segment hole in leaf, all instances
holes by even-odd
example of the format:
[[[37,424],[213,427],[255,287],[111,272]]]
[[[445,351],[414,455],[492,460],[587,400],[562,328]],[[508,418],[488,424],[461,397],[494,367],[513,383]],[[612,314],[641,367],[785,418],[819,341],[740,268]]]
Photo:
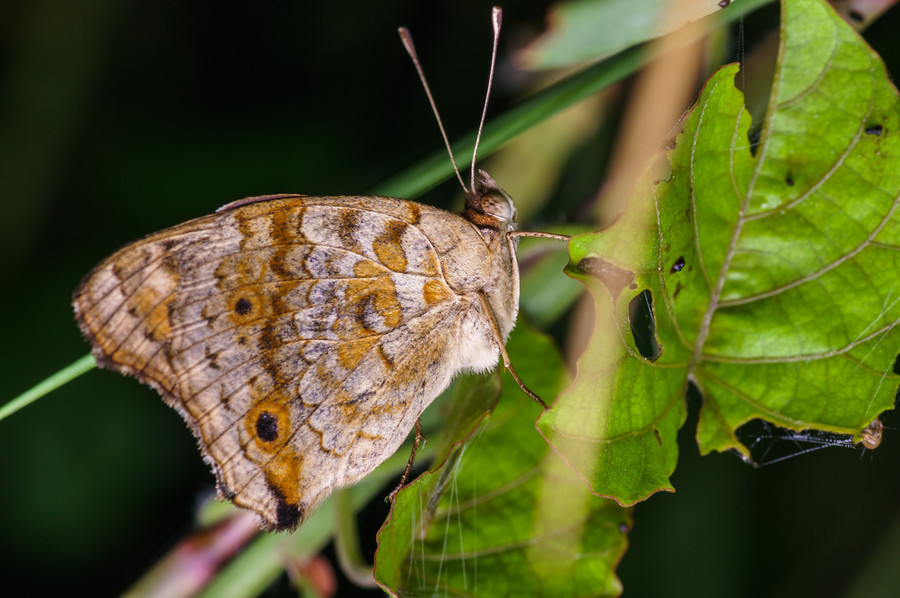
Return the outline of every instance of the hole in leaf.
[[[785,178],[785,182],[788,186],[792,186],[794,185],[794,181],[791,173],[788,173]]]
[[[653,311],[653,297],[650,290],[646,289],[633,298],[629,304],[629,318],[635,346],[642,357],[651,361],[657,360],[661,354],[661,349],[656,337],[655,322]]]
[[[880,136],[883,130],[883,126],[879,124],[874,124],[876,125],[871,125],[867,126],[865,130],[866,134]]]
[[[694,414],[694,416],[698,415],[699,411],[702,407],[704,400],[702,393],[696,383],[689,379],[687,386],[685,396],[689,412]]]
[[[750,146],[751,155],[755,157],[757,154],[759,144],[761,137],[761,127],[751,128],[748,132],[748,139]]]
[[[892,370],[894,374],[899,375],[900,375],[900,354],[898,354],[895,360]]]
[[[680,272],[683,268],[685,264],[685,260],[683,256],[680,256],[671,267],[670,272],[672,273],[676,272]]]
[[[847,14],[850,19],[856,23],[860,23],[864,22],[865,18],[863,14],[855,10],[850,10]]]

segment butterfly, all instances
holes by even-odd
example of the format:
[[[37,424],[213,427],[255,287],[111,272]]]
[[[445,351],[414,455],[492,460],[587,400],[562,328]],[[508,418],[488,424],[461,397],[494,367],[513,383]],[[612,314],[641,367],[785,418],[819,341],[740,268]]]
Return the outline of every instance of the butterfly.
[[[73,295],[76,318],[100,366],[131,375],[157,389],[187,422],[215,475],[220,496],[256,513],[265,529],[292,530],[336,487],[352,484],[366,475],[397,450],[415,426],[419,438],[418,417],[459,372],[493,370],[500,356],[523,390],[547,408],[517,377],[503,346],[518,316],[519,274],[515,255],[517,236],[562,236],[515,231],[516,210],[512,199],[484,171],[475,172],[474,160],[464,213],[459,215],[414,202],[389,197],[274,195],[243,199],[224,206],[214,214],[186,222],[127,245],[103,261],[86,276]],[[400,32],[434,107],[408,32]],[[492,74],[501,15],[495,8]]]

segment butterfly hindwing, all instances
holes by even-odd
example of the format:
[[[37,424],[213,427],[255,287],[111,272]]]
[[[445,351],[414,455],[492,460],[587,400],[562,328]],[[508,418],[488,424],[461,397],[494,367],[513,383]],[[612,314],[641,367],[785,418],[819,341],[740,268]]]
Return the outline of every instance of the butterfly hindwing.
[[[259,514],[267,527],[281,529],[293,527],[336,486],[356,482],[397,449],[422,411],[462,368],[480,367],[498,355],[474,290],[483,286],[505,268],[472,224],[452,214],[410,202],[388,198],[280,196],[239,201],[213,215],[190,221],[126,246],[95,268],[75,293],[75,306],[82,329],[94,345],[98,364],[131,374],[157,388],[187,421],[216,475],[222,494]]]

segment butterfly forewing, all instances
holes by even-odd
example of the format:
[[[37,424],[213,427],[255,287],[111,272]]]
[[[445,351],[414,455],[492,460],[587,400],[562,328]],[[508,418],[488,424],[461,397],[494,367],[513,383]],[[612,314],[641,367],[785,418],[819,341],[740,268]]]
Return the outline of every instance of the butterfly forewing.
[[[267,528],[285,529],[293,527],[335,487],[359,480],[398,448],[422,411],[460,369],[485,369],[496,365],[498,348],[476,293],[489,286],[497,298],[490,301],[505,339],[517,315],[516,264],[499,235],[488,240],[470,223],[460,217],[416,203],[388,198],[279,196],[238,201],[214,215],[190,221],[127,246],[94,268],[75,293],[75,306],[82,329],[93,344],[98,364],[128,373],[156,387],[187,421],[215,472],[222,494],[259,514]]]

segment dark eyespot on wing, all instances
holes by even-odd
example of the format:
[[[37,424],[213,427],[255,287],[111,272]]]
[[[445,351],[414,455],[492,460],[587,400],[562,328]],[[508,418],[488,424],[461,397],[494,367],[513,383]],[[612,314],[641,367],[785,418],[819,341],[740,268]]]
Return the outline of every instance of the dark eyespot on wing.
[[[277,439],[279,433],[277,417],[266,411],[259,415],[256,424],[256,430],[259,437],[264,441],[271,442]]]
[[[251,311],[252,305],[250,301],[245,298],[240,298],[235,305],[235,312],[239,315],[245,315]]]

